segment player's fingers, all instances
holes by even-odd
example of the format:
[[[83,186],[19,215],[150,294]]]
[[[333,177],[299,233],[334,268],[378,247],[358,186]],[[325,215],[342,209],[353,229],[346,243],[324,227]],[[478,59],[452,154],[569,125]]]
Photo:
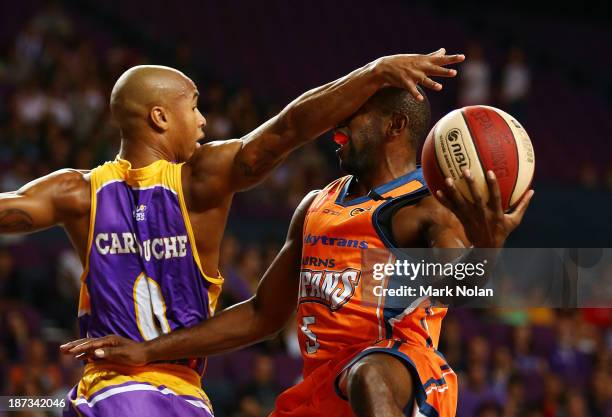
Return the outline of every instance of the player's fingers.
[[[420,83],[421,85],[425,87],[436,91],[440,91],[442,89],[442,85],[441,84],[434,81],[430,78],[426,76],[424,76]]]
[[[489,207],[493,210],[499,215],[503,215],[503,209],[501,197],[501,193],[497,179],[493,170],[488,170],[486,176],[489,192]]]
[[[76,346],[81,344],[89,340],[92,340],[89,338],[84,338],[76,340],[64,344],[60,346],[60,351],[65,354],[69,354],[70,352],[69,351]]]
[[[483,198],[481,193],[479,189],[476,185],[475,179],[472,175],[471,171],[469,169],[465,169],[463,172],[464,177],[468,185],[469,191],[472,197],[472,200],[479,210],[482,211],[483,202]]]
[[[410,79],[409,78],[406,82],[406,87],[417,101],[423,101],[424,99],[422,95],[417,88],[416,84]]]
[[[92,352],[84,352],[74,356],[74,359],[81,360],[89,361],[90,360],[95,360],[95,359]]]
[[[96,339],[92,339],[92,340],[85,342],[70,349],[69,353],[77,357],[82,354],[90,352],[92,344],[96,342]]]
[[[117,349],[115,348],[109,347],[105,347],[107,348],[100,348],[96,349],[93,353],[96,359],[105,359],[110,360],[113,358],[114,354]]]
[[[76,344],[69,349],[66,353],[69,354],[74,355],[77,353],[84,352],[83,347],[89,345],[87,344],[96,339],[89,338],[87,339],[83,339],[80,344]]]
[[[433,64],[429,64],[424,66],[423,70],[427,75],[431,76],[451,78],[457,76],[457,70]]]
[[[534,190],[530,190],[525,193],[521,199],[513,212],[509,214],[510,218],[514,221],[515,225],[519,225],[534,194]]]
[[[441,204],[451,211],[455,211],[454,205],[452,203],[446,196],[442,190],[436,190],[436,195]]]
[[[465,55],[461,54],[455,54],[453,55],[449,55],[437,56],[435,55],[430,57],[429,60],[433,63],[440,66],[444,66],[462,62],[465,60]]]
[[[442,56],[446,54],[446,50],[445,48],[441,48],[436,51],[432,52],[426,55],[431,56]]]
[[[89,352],[101,347],[112,346],[116,344],[115,338],[111,335],[112,336],[106,336],[101,338],[91,339],[81,344],[74,347],[69,352],[74,355],[84,352]]]
[[[445,193],[447,197],[456,209],[463,211],[466,205],[466,201],[457,188],[452,178],[447,177],[445,181],[446,189]]]
[[[124,346],[119,346],[115,347],[108,347],[97,349],[93,352],[94,358],[98,360],[103,360],[118,363],[132,365],[142,365],[146,362],[135,359],[137,358],[131,354],[134,352],[129,350]]]

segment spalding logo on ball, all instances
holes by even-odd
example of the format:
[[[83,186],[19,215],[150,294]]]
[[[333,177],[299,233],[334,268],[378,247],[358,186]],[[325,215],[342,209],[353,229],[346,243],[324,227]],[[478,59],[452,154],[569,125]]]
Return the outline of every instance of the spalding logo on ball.
[[[484,199],[488,202],[489,194],[485,176],[487,171],[492,170],[496,175],[500,190],[504,210],[508,210],[518,203],[523,195],[529,188],[534,174],[535,158],[532,143],[526,131],[515,118],[503,111],[493,107],[479,105],[466,107],[451,112],[438,121],[429,134],[425,142],[422,153],[423,174],[429,188],[435,196],[435,191],[445,189],[444,181],[447,176],[453,179],[459,192],[468,200],[473,201],[462,171],[469,169]]]

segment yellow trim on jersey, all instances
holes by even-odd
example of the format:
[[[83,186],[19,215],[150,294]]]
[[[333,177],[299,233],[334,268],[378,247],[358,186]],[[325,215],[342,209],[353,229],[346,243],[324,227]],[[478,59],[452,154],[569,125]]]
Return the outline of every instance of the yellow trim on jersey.
[[[94,237],[94,229],[97,210],[96,186],[94,184],[95,179],[94,170],[92,170],[89,175],[90,185],[90,214],[88,236],[88,241],[85,256],[85,263],[83,271],[80,278],[81,285],[79,297],[78,312],[78,317],[91,312],[90,300],[87,285],[86,287],[85,279],[89,273],[90,265],[90,255]]]
[[[123,365],[88,363],[85,367],[83,376],[78,386],[77,398],[84,398],[88,399],[104,388],[129,382],[138,382],[150,384],[155,387],[162,386],[167,387],[179,395],[187,395],[203,399],[209,403],[208,397],[202,389],[199,375],[193,370],[182,365],[168,364],[151,364],[140,367],[135,367]]]
[[[223,284],[224,279],[220,274],[215,278],[208,276],[204,271],[200,259],[196,243],[194,232],[191,223],[182,188],[182,181],[181,179],[183,162],[175,167],[174,180],[180,186],[177,186],[178,190],[179,201],[185,224],[191,244],[193,254],[200,271],[204,278],[210,282],[219,285]],[[213,305],[213,300],[210,300],[210,304]],[[214,300],[214,304],[216,304],[216,300]]]

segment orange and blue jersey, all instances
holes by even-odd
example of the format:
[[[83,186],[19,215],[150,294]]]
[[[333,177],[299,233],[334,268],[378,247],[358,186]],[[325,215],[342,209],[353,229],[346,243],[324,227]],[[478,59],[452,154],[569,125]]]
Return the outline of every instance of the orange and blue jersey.
[[[379,220],[387,207],[414,203],[429,194],[418,169],[376,189],[368,196],[345,201],[345,197],[353,177],[348,176],[335,181],[320,192],[311,205],[306,215],[303,233],[302,268],[300,275],[300,286],[298,318],[302,331],[298,332],[305,364],[305,376],[320,363],[333,358],[339,349],[367,341],[387,339],[396,339],[431,348],[437,347],[442,319],[447,309],[429,306],[426,300],[417,308],[387,307],[385,297],[380,296],[375,307],[372,302],[372,295],[364,282],[367,266],[364,257],[373,249],[384,249],[390,246],[390,237],[385,234]]]
[[[454,415],[454,402],[456,398],[455,375],[437,350],[442,321],[446,313],[446,308],[438,307],[428,298],[416,299],[412,305],[398,305],[381,294],[377,297],[373,297],[371,275],[373,262],[391,262],[395,246],[391,231],[391,219],[398,209],[417,202],[430,194],[419,168],[409,173],[374,189],[366,196],[347,199],[353,177],[347,176],[334,181],[318,193],[308,210],[304,222],[297,320],[299,341],[304,362],[304,381],[280,396],[273,417],[304,416],[348,416],[353,415],[338,388],[338,380],[343,372],[365,355],[382,351],[402,359],[415,374],[417,409],[423,415]],[[389,277],[382,285],[389,286],[394,277]],[[447,395],[437,399],[436,392]]]

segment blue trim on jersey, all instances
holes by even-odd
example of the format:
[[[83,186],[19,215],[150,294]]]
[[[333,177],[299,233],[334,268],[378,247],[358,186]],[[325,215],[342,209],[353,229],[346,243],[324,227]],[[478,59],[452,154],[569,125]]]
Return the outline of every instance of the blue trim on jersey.
[[[439,379],[430,378],[424,385],[423,383],[423,389],[425,389],[425,390],[431,386],[431,385],[442,386],[440,385],[445,385],[447,384],[445,379],[446,378],[442,377]]]
[[[425,323],[425,318],[421,318],[420,321],[421,327],[426,331],[428,335],[426,339],[426,343],[428,348],[434,347],[433,346],[433,342],[430,336],[429,337],[429,333]]]
[[[418,180],[423,184],[425,184],[423,177],[421,168],[420,167],[412,171],[389,182],[381,185],[371,190],[382,196],[386,193],[413,180]],[[356,198],[345,203],[344,199],[352,182],[355,177],[351,176],[345,183],[335,202],[335,204],[345,207],[357,205],[371,200],[371,198],[367,195]]]
[[[356,355],[342,370],[336,377],[334,384],[336,393],[344,400],[348,401],[347,397],[343,395],[339,388],[339,377],[361,359],[373,353],[386,353],[401,359],[413,378],[414,392],[417,405],[420,412],[427,417],[439,417],[439,412],[430,404],[426,402],[427,396],[425,392],[425,387],[419,382],[421,381],[416,366],[409,356],[399,351],[399,345],[394,344],[392,348],[378,348],[368,349]],[[439,381],[432,378],[425,383],[429,386]],[[403,409],[405,415],[412,416],[411,412],[406,414],[407,409]]]
[[[385,339],[393,339],[393,329],[390,320],[395,317],[403,313],[406,308],[393,307],[389,307],[383,306],[383,315],[385,327]]]
[[[418,180],[422,185],[422,187],[409,193],[396,197],[388,201],[377,207],[372,216],[372,224],[379,237],[383,242],[387,248],[393,249],[397,248],[393,244],[383,232],[380,227],[378,221],[378,217],[382,209],[392,204],[395,204],[401,201],[405,201],[409,202],[413,201],[415,202],[430,194],[430,192],[424,180],[421,168],[419,168],[409,174],[412,176],[411,180]]]
[[[438,356],[444,360],[444,362],[448,363],[448,361],[442,353],[436,349],[434,351]],[[448,365],[444,365],[440,368],[443,370],[450,369],[450,366]]]
[[[399,254],[398,249],[389,239],[382,230],[378,222],[378,218],[381,210],[390,205],[395,204],[401,201],[404,202],[418,201],[422,198],[430,194],[429,190],[426,185],[421,168],[420,167],[401,178],[410,177],[410,181],[417,180],[422,184],[422,187],[409,193],[396,197],[384,203],[377,207],[372,216],[372,224],[377,234],[386,247],[390,249],[396,256]],[[395,317],[403,312],[404,308],[390,308],[383,305],[383,314],[385,325],[386,338],[392,338],[392,327],[389,321],[391,318]]]

